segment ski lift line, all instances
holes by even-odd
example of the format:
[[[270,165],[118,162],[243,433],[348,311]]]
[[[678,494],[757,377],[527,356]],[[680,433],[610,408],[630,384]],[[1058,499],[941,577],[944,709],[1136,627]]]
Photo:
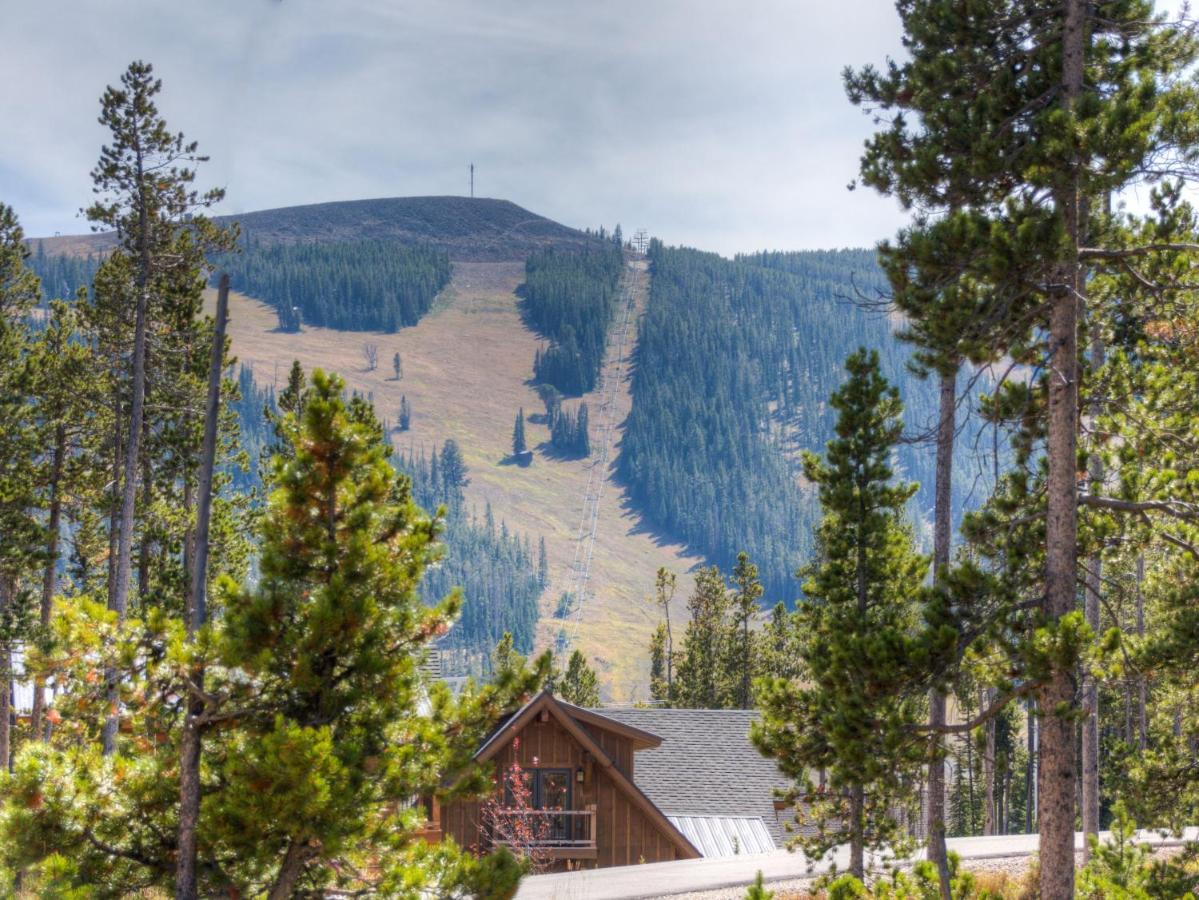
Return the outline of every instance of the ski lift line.
[[[634,293],[626,283],[621,291],[624,305],[615,361],[610,358],[601,370],[601,394],[606,398],[600,409],[608,411],[601,426],[601,452],[588,468],[589,472],[588,484],[585,493],[579,532],[576,539],[575,557],[570,568],[569,576],[576,600],[573,628],[576,634],[593,555],[598,513],[598,502],[603,493],[605,465],[609,457],[610,435],[613,423],[611,414],[613,395],[620,382],[619,376],[623,366],[624,346]],[[599,489],[595,489],[595,477],[597,468],[600,473]]]
[[[598,530],[598,519],[600,506],[606,487],[608,463],[611,456],[612,435],[615,430],[616,392],[621,384],[626,358],[625,348],[636,295],[635,287],[640,273],[635,267],[628,267],[622,288],[623,310],[614,353],[601,371],[602,415],[600,451],[589,469],[588,487],[584,499],[583,519],[585,534],[581,534],[576,544],[575,562],[571,566],[574,581],[575,607],[573,611],[571,645],[576,641],[587,590]],[[593,494],[591,489],[596,469],[601,473],[598,488]]]

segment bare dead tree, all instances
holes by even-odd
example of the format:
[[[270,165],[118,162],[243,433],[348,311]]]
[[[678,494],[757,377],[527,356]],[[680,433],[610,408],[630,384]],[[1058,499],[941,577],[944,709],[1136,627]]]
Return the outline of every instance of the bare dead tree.
[[[373,371],[377,369],[378,359],[378,345],[368,342],[363,344],[362,350],[366,363],[367,371]]]

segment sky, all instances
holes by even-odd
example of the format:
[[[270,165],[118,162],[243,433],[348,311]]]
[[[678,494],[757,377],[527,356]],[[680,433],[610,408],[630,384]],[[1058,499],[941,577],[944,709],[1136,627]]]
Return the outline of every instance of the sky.
[[[896,203],[867,189],[848,190],[871,120],[845,99],[840,74],[844,66],[880,62],[900,52],[898,24],[891,0],[637,0],[424,0],[164,0],[0,0],[0,201],[13,205],[31,237],[89,230],[77,211],[91,200],[90,172],[106,135],[96,120],[100,96],[134,58],[151,62],[164,83],[159,105],[172,129],[181,130],[211,157],[198,182],[228,190],[221,212],[231,213],[333,200],[469,193],[468,164],[476,164],[476,196],[503,198],[571,226],[642,228],[668,242],[722,252],[874,245],[905,221]]]

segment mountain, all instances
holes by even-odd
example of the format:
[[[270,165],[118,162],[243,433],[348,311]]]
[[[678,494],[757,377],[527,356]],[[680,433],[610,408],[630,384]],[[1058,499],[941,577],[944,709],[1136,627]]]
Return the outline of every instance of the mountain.
[[[446,252],[452,260],[475,261],[524,261],[534,250],[546,248],[581,249],[594,244],[594,237],[531,212],[507,200],[442,196],[341,201],[280,208],[216,217],[218,223],[240,222],[244,233],[265,244],[306,242],[337,243],[362,240],[373,240],[425,245]],[[59,236],[36,239],[47,254],[83,256],[104,253],[116,242],[112,232],[87,235]]]
[[[518,646],[575,644],[596,663],[608,700],[646,699],[647,642],[662,613],[649,600],[659,566],[682,573],[672,616],[683,621],[694,568],[710,561],[726,566],[744,548],[761,564],[769,603],[795,601],[802,592],[792,574],[808,553],[818,509],[798,470],[799,450],[823,451],[831,421],[826,399],[841,381],[843,359],[861,344],[876,347],[907,401],[912,432],[928,427],[934,388],[905,370],[909,350],[892,335],[893,321],[853,299],[882,285],[870,250],[750,255],[731,260],[699,251],[656,246],[650,257],[609,263],[613,242],[551,221],[505,201],[425,197],[331,203],[256,212],[237,217],[247,236],[229,322],[233,351],[258,392],[282,389],[292,362],[342,373],[350,389],[372,400],[404,466],[417,474],[430,503],[446,502],[460,521],[447,532],[462,543],[430,585],[465,584],[473,611],[452,635],[477,656],[502,628],[519,629]],[[33,263],[59,290],[90,273],[108,236],[35,240]],[[932,450],[924,444],[901,447],[897,461],[901,476],[929,482],[911,508],[918,531],[928,516]],[[588,421],[587,441],[564,443],[554,426]],[[514,420],[523,412],[523,436],[533,458],[513,453]],[[420,290],[405,300],[398,287],[410,274]],[[283,321],[282,309],[302,309],[301,321]],[[577,597],[582,570],[589,572],[583,603]],[[559,360],[579,377],[556,377]],[[453,460],[453,485],[446,485],[446,458]]]

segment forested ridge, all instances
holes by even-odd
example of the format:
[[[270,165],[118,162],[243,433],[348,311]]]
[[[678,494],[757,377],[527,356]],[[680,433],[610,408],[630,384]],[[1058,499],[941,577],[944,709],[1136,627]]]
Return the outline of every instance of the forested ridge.
[[[552,249],[535,253],[528,258],[523,289],[525,314],[530,324],[549,340],[548,347],[538,352],[534,364],[534,374],[539,381],[551,385],[565,395],[581,395],[595,387],[603,360],[608,330],[615,312],[619,279],[623,268],[623,254],[619,243],[612,241],[596,250],[584,252],[566,252]]]
[[[810,540],[817,514],[814,501],[798,484],[798,450],[818,450],[831,433],[833,417],[826,398],[844,377],[843,360],[857,346],[879,347],[884,371],[902,386],[910,432],[923,432],[935,418],[934,390],[905,369],[910,351],[894,336],[888,316],[856,302],[882,292],[886,283],[871,251],[853,250],[753,254],[728,260],[716,254],[653,243],[650,252],[652,271],[649,303],[640,324],[632,389],[633,401],[620,456],[620,473],[649,517],[684,538],[722,568],[730,569],[742,549],[758,564],[769,600],[793,601],[799,590],[793,574],[813,549]],[[910,511],[918,519],[931,507],[932,454],[927,445],[909,444],[897,448],[899,471],[923,485]]]
[[[436,295],[447,285],[452,273],[448,254],[426,245],[374,239],[352,240],[336,243],[273,243],[246,236],[237,252],[223,254],[214,260],[217,271],[228,272],[233,289],[274,306],[282,329],[293,331],[306,324],[345,330],[393,332],[414,325],[428,312]],[[104,257],[96,255],[80,256],[46,253],[42,242],[36,241],[28,265],[41,281],[48,297],[70,297],[78,288],[89,287]]]
[[[392,332],[416,324],[451,278],[451,265],[447,253],[422,245],[408,245],[386,240],[362,240],[339,243],[263,243],[249,235],[240,253],[226,254],[217,264],[230,275],[233,289],[275,306],[283,330],[296,330],[304,324],[347,330]]]

